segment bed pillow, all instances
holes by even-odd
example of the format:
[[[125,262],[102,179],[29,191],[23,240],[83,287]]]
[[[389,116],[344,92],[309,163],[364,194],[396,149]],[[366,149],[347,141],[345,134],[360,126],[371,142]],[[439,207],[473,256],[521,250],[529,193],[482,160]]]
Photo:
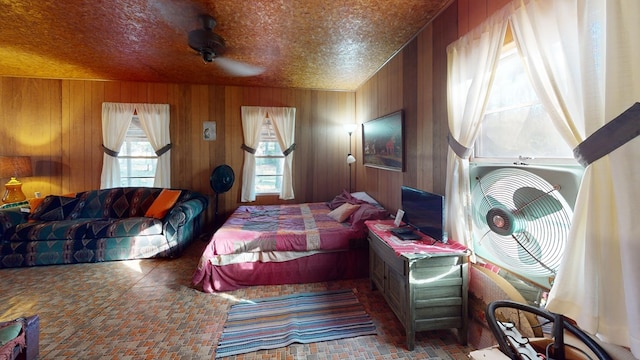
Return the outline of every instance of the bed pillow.
[[[379,202],[370,196],[368,193],[364,192],[355,192],[350,194],[353,198],[367,202],[375,205],[379,205]]]
[[[364,204],[357,208],[350,217],[350,221],[353,227],[357,229],[363,229],[366,227],[364,223],[367,220],[380,220],[389,218],[390,214],[387,210],[377,206],[370,204]]]
[[[339,222],[343,222],[347,220],[361,205],[345,203],[328,213],[328,216]]]
[[[49,195],[44,198],[44,199],[34,210],[33,208],[29,218],[31,220],[54,221],[66,219],[68,215],[72,213],[80,201],[80,199],[65,196]]]
[[[343,192],[335,197],[331,201],[327,202],[328,207],[333,210],[346,203],[353,204],[365,204],[368,202],[361,200],[360,200],[352,196],[351,195],[348,191],[344,190],[343,191]]]
[[[181,190],[177,190],[163,189],[158,196],[154,201],[146,212],[144,217],[152,217],[158,219],[163,219],[171,208],[173,207],[181,194]]]

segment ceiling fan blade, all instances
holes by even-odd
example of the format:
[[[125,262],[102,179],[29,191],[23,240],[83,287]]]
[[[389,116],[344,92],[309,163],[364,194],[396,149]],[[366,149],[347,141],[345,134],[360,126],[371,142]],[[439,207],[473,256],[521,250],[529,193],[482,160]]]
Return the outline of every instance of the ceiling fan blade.
[[[214,63],[221,67],[225,72],[231,75],[235,76],[246,77],[255,76],[260,74],[264,72],[264,68],[257,66],[251,65],[224,57],[217,57],[214,59]]]
[[[528,220],[535,220],[562,210],[563,207],[561,202],[548,193],[532,187],[523,187],[516,189],[513,196],[514,204],[518,210],[516,212],[520,213]]]
[[[200,14],[206,13],[207,9],[200,4],[190,1],[158,0],[160,1],[149,1],[149,5],[160,18],[177,32],[182,32],[187,31],[197,25],[198,25],[198,21],[193,20]]]

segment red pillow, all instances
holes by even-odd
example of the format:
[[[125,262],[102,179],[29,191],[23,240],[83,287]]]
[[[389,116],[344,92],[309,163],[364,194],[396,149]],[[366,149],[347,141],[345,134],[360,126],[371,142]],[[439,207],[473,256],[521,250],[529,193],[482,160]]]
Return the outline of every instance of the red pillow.
[[[364,222],[367,220],[376,220],[387,219],[390,215],[388,211],[382,208],[367,203],[361,205],[351,216],[350,221],[352,225],[352,228],[361,229],[365,228]]]

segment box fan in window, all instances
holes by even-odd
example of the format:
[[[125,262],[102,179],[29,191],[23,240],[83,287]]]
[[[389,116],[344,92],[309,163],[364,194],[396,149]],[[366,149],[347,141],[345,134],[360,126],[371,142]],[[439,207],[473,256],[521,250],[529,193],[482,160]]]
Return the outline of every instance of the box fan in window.
[[[582,171],[570,167],[534,166],[513,166],[478,164],[470,164],[471,186],[471,207],[473,227],[473,238],[476,255],[544,288],[550,288],[560,265],[565,249],[573,215],[573,208]]]

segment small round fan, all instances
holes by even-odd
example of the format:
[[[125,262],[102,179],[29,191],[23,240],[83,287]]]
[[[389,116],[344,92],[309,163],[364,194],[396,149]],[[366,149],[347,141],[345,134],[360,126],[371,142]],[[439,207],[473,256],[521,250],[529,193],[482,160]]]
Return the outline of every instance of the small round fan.
[[[474,230],[478,253],[486,251],[493,257],[503,262],[514,272],[535,276],[554,276],[560,264],[570,228],[572,215],[571,209],[558,191],[559,187],[553,186],[540,177],[528,171],[516,168],[501,168],[488,173],[478,179],[471,195]]]
[[[215,216],[214,220],[216,227],[218,223],[218,200],[219,194],[224,193],[230,190],[235,180],[234,170],[229,166],[224,164],[216,167],[212,172],[210,178],[210,185],[212,189],[215,193]]]

